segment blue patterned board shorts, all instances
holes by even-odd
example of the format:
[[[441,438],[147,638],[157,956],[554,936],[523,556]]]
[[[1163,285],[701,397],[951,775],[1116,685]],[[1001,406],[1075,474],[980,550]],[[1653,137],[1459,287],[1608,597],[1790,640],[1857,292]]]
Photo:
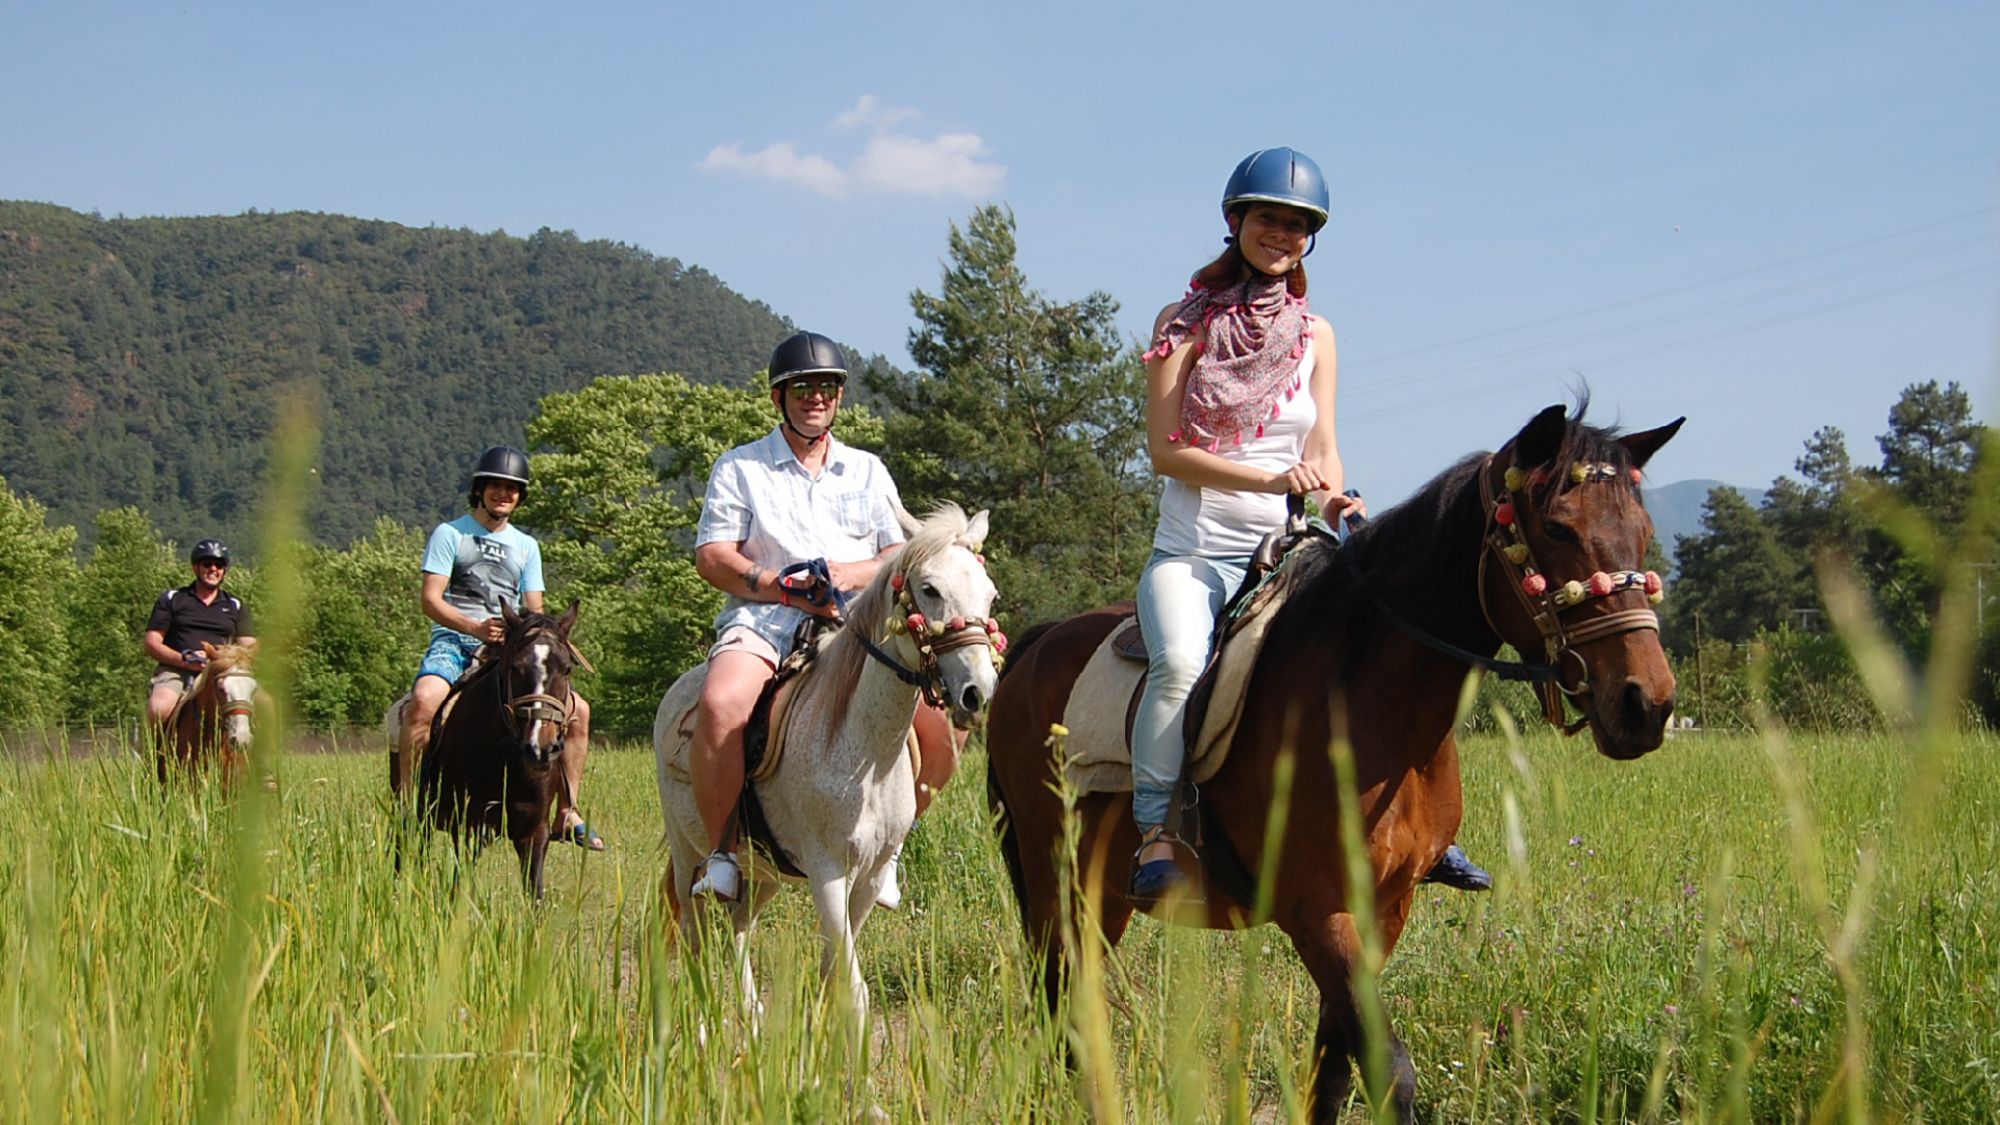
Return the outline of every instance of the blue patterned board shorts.
[[[434,629],[430,644],[413,683],[427,675],[439,676],[449,683],[456,683],[470,665],[474,654],[480,649],[482,643],[475,638],[449,630]]]

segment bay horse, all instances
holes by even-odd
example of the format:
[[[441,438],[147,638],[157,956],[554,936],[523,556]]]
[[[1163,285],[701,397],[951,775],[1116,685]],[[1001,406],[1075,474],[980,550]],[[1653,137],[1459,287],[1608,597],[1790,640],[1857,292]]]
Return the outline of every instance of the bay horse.
[[[560,617],[532,611],[518,612],[503,603],[504,639],[482,651],[482,661],[454,686],[435,715],[419,778],[418,808],[427,812],[433,827],[451,833],[456,843],[478,845],[503,831],[517,849],[524,885],[538,900],[544,893],[544,863],[558,787],[562,782],[560,755],[575,703],[570,684],[576,654],[569,639],[579,611],[574,601]]]
[[[160,730],[156,759],[158,779],[164,786],[169,780],[170,764],[177,765],[190,778],[212,758],[218,762],[226,784],[239,780],[253,742],[253,715],[257,700],[257,684],[251,670],[256,644],[255,640],[219,645],[204,641],[200,647],[208,659]]]
[[[989,616],[996,592],[978,553],[987,532],[987,512],[967,518],[957,504],[945,503],[920,523],[899,510],[908,542],[845,607],[845,625],[819,642],[815,658],[781,692],[782,717],[768,753],[781,755],[765,777],[753,773],[750,783],[776,845],[810,888],[823,941],[821,976],[846,991],[857,1027],[866,1028],[867,990],[854,947],[895,855],[915,820],[915,772],[907,741],[920,697],[948,708],[953,724],[963,730],[978,723],[994,691],[1005,639]],[[659,791],[671,853],[669,893],[687,946],[699,949],[698,911],[683,907],[709,844],[687,775],[693,718],[707,670],[705,662],[679,677],[662,698],[653,731]],[[745,891],[730,909],[744,1008],[754,1012],[756,992],[746,948],[755,917],[780,887],[781,867],[745,846]]]
[[[1401,934],[1418,884],[1457,835],[1462,811],[1455,727],[1462,686],[1474,665],[1538,681],[1546,716],[1570,733],[1588,727],[1601,754],[1624,761],[1659,748],[1676,689],[1647,600],[1659,592],[1657,577],[1638,572],[1653,530],[1640,498],[1640,470],[1685,420],[1630,436],[1587,425],[1557,405],[1538,414],[1495,454],[1470,455],[1335,548],[1327,537],[1292,554],[1290,595],[1277,606],[1251,669],[1226,759],[1200,790],[1193,812],[1202,841],[1199,858],[1182,866],[1206,900],[1163,915],[1213,929],[1248,925],[1261,876],[1274,888],[1267,917],[1285,932],[1320,992],[1310,1118],[1335,1121],[1351,1089],[1350,1061],[1367,1057],[1356,979],[1365,945],[1351,909],[1334,749],[1341,738],[1349,749],[1371,884],[1355,891],[1370,900],[1385,959]],[[1092,914],[1062,900],[1059,854],[1064,845],[1064,812],[1050,743],[1079,673],[1104,638],[1130,614],[1130,606],[1088,613],[1025,633],[993,701],[989,732],[989,798],[1028,942],[1042,956],[1046,998],[1053,1009],[1075,952],[1065,948],[1065,908],[1080,928]],[[1115,946],[1135,911],[1123,892],[1138,840],[1129,793],[1095,793],[1075,802],[1080,838],[1074,871],[1104,874],[1090,893],[1103,940]],[[1388,1098],[1402,1121],[1412,1119],[1415,1074],[1406,1051],[1390,1030]],[[1268,820],[1283,813],[1273,872],[1261,872]],[[1280,811],[1273,791],[1281,757],[1291,757],[1290,805]],[[1504,665],[1492,658],[1504,641],[1545,663]],[[1566,724],[1565,699],[1582,717]]]

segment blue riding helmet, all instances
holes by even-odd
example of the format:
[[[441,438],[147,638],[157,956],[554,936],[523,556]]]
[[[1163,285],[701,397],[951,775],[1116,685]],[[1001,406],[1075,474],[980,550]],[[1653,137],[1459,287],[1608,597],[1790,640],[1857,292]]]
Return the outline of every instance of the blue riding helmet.
[[[1327,222],[1330,215],[1330,197],[1323,175],[1312,159],[1290,148],[1278,147],[1255,152],[1239,163],[1225,187],[1222,204],[1225,217],[1234,207],[1255,202],[1271,202],[1297,207],[1310,213],[1314,218],[1312,229],[1314,233]]]

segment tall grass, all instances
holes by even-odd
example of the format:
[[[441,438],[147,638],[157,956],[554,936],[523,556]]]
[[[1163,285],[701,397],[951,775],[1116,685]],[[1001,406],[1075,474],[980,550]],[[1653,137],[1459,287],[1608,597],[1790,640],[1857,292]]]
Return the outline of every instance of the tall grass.
[[[1044,1017],[976,782],[949,787],[904,854],[910,906],[873,917],[860,942],[876,1013],[863,1084],[856,1084],[817,979],[818,945],[806,895],[781,895],[752,943],[766,1010],[756,1036],[737,1017],[726,941],[690,960],[660,927],[658,823],[647,752],[597,753],[584,802],[614,845],[601,856],[563,848],[552,857],[549,900],[531,907],[505,847],[458,864],[440,837],[396,873],[390,811],[374,745],[363,754],[288,755],[261,849],[260,907],[244,909],[230,834],[246,798],[206,787],[163,794],[136,755],[0,762],[0,817],[23,828],[0,882],[0,1111],[10,1120],[694,1120],[851,1120],[869,1100],[900,1121],[1082,1120],[1108,1095],[1126,1120],[1284,1120],[1300,1105],[1316,994],[1272,927],[1233,936],[1167,929],[1142,918],[1102,970],[1103,1092],[1066,1070],[1067,1025]],[[1516,807],[1520,863],[1496,862],[1501,883],[1489,897],[1427,889],[1381,982],[1382,1005],[1419,1067],[1419,1104],[1436,1119],[1811,1120],[1826,1107],[1881,1119],[1991,1120],[2000,1101],[2000,804],[1991,785],[2000,745],[1986,735],[1959,736],[1924,810],[1903,807],[1912,747],[1900,738],[1791,737],[1785,787],[1759,740],[1685,737],[1640,763],[1609,763],[1580,745],[1537,736],[1467,746],[1467,847],[1497,862],[1509,854],[1502,809]],[[1871,863],[1875,889],[1845,962],[1829,957]],[[219,1066],[241,1075],[218,1102]],[[1818,855],[1818,875],[1801,877],[1799,855]],[[236,1026],[240,1067],[221,1053]],[[1910,833],[1937,846],[1893,847]]]

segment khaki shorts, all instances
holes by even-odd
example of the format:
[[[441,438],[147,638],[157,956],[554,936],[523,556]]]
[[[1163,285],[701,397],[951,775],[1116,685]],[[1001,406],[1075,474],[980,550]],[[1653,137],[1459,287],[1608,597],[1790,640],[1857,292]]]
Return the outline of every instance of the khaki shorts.
[[[184,694],[189,688],[196,673],[170,669],[158,670],[151,678],[148,691],[156,691],[163,686],[172,685],[179,692]]]
[[[708,655],[710,659],[721,653],[728,651],[746,652],[762,660],[775,670],[781,659],[781,655],[771,643],[756,631],[744,626],[736,626],[727,630],[710,649]]]

